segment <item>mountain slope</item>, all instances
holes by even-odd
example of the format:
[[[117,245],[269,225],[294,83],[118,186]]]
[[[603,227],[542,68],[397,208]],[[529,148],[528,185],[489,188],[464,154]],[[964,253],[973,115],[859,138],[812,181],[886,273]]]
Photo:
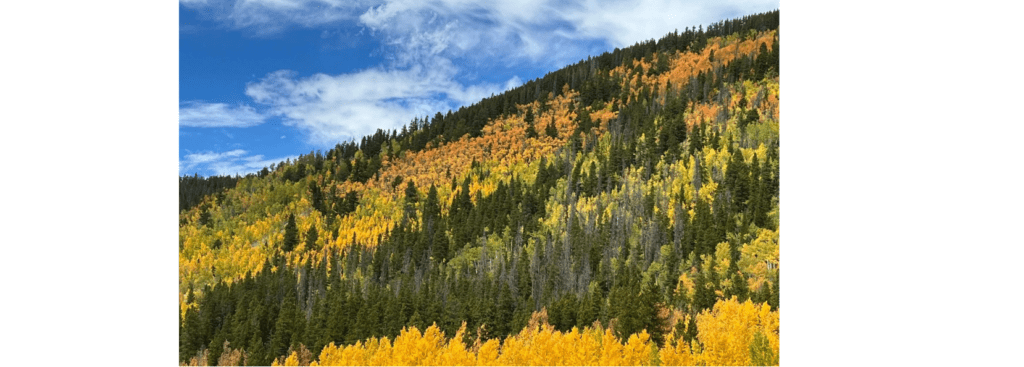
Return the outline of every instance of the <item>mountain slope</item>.
[[[226,342],[260,364],[304,349],[321,360],[333,358],[329,344],[352,344],[371,337],[388,337],[397,344],[405,326],[423,330],[436,323],[437,332],[480,343],[529,332],[530,319],[543,312],[552,333],[595,325],[585,333],[611,333],[624,341],[646,329],[652,346],[673,347],[694,341],[705,347],[694,356],[719,363],[749,364],[757,356],[778,356],[777,314],[760,314],[759,325],[733,329],[711,326],[714,312],[731,298],[768,304],[770,311],[778,309],[778,192],[779,138],[778,11],[685,31],[586,60],[459,111],[413,121],[399,133],[381,131],[356,143],[341,144],[324,154],[314,152],[237,181],[234,187],[180,213],[179,299],[181,306],[180,359],[184,362],[205,353],[197,362],[218,362]],[[724,360],[708,349],[718,334],[699,334],[715,328],[725,333],[742,333],[744,343]],[[473,333],[456,333],[464,321]]]

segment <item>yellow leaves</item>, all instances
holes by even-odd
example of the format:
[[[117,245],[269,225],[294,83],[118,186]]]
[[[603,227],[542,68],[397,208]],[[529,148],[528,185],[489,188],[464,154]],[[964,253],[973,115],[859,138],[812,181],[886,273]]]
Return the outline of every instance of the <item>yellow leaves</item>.
[[[717,244],[714,256],[714,270],[718,275],[719,279],[726,281],[730,278],[728,273],[731,263],[731,250],[728,242],[722,242]]]
[[[704,347],[696,357],[698,364],[711,365],[750,365],[750,346],[755,334],[759,332],[767,337],[769,346],[776,356],[779,350],[779,311],[770,311],[770,307],[766,304],[755,304],[749,300],[741,304],[735,298],[729,300],[717,302],[710,312],[706,310],[697,316],[698,338]]]
[[[675,341],[671,333],[665,343],[665,347],[659,350],[659,355],[662,366],[691,366],[696,364],[691,348],[689,343],[684,340]]]
[[[606,329],[601,341],[601,346],[602,348],[598,365],[611,366],[625,365],[624,360],[624,348],[618,341],[610,329]]]
[[[461,327],[457,332],[455,336],[451,338],[442,350],[437,359],[437,365],[452,366],[463,366],[474,365],[476,361],[476,357],[471,352],[467,350],[462,340],[465,332],[466,324],[464,321]]]
[[[688,299],[692,299],[695,292],[695,282],[688,277],[687,273],[684,272],[679,278],[679,281],[676,289],[676,293],[681,295],[685,294],[688,298]]]
[[[626,345],[623,349],[623,359],[624,365],[634,366],[641,365],[650,365],[650,351],[653,343],[650,339],[650,336],[645,329],[638,334],[634,334],[630,336]]]
[[[778,324],[778,312],[772,312],[767,304],[739,303],[734,299],[717,302],[713,309],[697,316],[698,333],[696,343],[703,345],[703,349],[672,338],[671,333],[663,348],[659,349],[646,330],[628,337],[625,342],[618,340],[610,329],[574,328],[568,332],[559,332],[546,323],[544,313],[535,313],[532,323],[516,334],[507,336],[504,340],[494,339],[476,343],[471,350],[462,341],[466,328],[465,323],[449,340],[434,324],[421,333],[415,326],[404,329],[392,344],[388,338],[374,338],[345,347],[339,347],[332,343],[325,347],[319,357],[318,365],[366,365],[373,366],[396,365],[475,365],[486,366],[509,365],[627,365],[746,365],[750,364],[750,346],[758,332],[763,335],[760,346],[777,356],[779,347]],[[302,356],[292,353],[287,359],[275,361],[276,365],[292,365],[306,363]]]
[[[475,364],[481,366],[495,366],[499,365],[498,362],[500,343],[498,339],[491,339],[486,342],[480,347]]]
[[[299,360],[298,353],[293,351],[290,356],[286,359],[285,360],[283,364],[279,364],[278,360],[274,359],[276,360],[272,363],[272,366],[299,366]]]
[[[590,335],[588,330],[581,331],[575,327],[569,333],[564,335],[565,342],[559,343],[565,348],[566,365],[593,365],[597,363],[598,359],[598,352],[600,348],[599,340]]]
[[[740,259],[737,265],[744,273],[754,275],[751,280],[749,286],[752,291],[759,289],[765,281],[768,276],[778,269],[779,263],[779,229],[773,230],[761,229],[758,233],[756,238],[749,243],[743,245],[740,250]]]
[[[709,205],[713,203],[715,198],[715,193],[717,192],[718,184],[717,182],[712,181],[703,183],[698,193],[703,201],[709,204]]]
[[[301,236],[312,226],[319,232],[316,249],[306,247],[303,240],[288,259],[289,263],[322,261],[325,251],[316,253],[317,249],[358,245],[373,247],[392,230],[403,213],[404,186],[393,188],[390,183],[399,176],[412,181],[423,193],[432,185],[437,186],[443,213],[447,212],[453,193],[449,183],[454,179],[460,181],[470,174],[470,162],[475,161],[491,173],[484,180],[474,177],[470,193],[473,201],[477,192],[487,195],[496,189],[499,180],[508,181],[514,173],[523,179],[532,180],[536,173],[536,164],[543,156],[549,156],[565,143],[575,124],[575,114],[567,111],[578,95],[576,91],[566,90],[564,94],[548,99],[548,111],[536,115],[535,128],[541,129],[553,120],[559,132],[559,138],[525,139],[526,124],[521,115],[503,117],[488,122],[481,136],[472,138],[465,136],[441,146],[388,158],[383,163],[378,176],[363,183],[346,181],[333,183],[333,188],[341,195],[355,190],[361,194],[355,211],[338,219],[338,237],[327,236],[332,231],[325,226],[326,219],[312,209],[306,190],[305,182],[276,184],[273,191],[266,182],[256,180],[244,182],[237,191],[229,191],[224,203],[226,210],[212,196],[204,206],[209,208],[219,234],[197,223],[202,211],[198,207],[179,215],[186,224],[179,228],[182,248],[179,255],[179,294],[219,282],[233,282],[248,273],[257,274],[266,259],[283,240],[283,225],[289,213],[296,213]],[[607,122],[617,116],[616,112],[600,111],[590,116],[599,127],[598,136]],[[224,240],[223,248],[215,251],[209,247],[218,238]],[[381,147],[396,152],[399,148],[398,142],[392,141]],[[356,151],[355,160],[364,159],[364,152]],[[314,180],[322,184],[327,180],[319,174]],[[535,102],[530,105],[539,112],[539,103]],[[517,106],[523,114],[528,106]],[[354,161],[343,163],[351,167]]]
[[[366,363],[366,365],[375,366],[382,366],[389,365],[393,355],[393,349],[389,339],[385,337],[378,339],[372,338],[368,340],[362,358]]]

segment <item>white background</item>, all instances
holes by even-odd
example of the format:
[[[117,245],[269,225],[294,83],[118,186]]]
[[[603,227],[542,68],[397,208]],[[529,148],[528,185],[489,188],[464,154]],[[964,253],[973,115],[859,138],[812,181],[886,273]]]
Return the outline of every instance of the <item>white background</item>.
[[[925,3],[784,1],[781,7],[781,127],[782,365],[902,365],[1019,363],[1022,325],[1019,297],[1022,210],[1019,143],[1022,130],[1020,44],[1016,12],[999,2],[971,2],[968,8]],[[174,1],[7,2],[0,12],[2,120],[2,261],[4,364],[177,365],[177,213],[178,3]]]

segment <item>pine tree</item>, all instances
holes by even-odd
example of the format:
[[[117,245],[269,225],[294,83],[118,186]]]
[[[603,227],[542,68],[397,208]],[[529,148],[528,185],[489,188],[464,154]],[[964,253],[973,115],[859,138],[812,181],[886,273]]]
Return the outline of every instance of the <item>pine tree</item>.
[[[768,302],[771,307],[773,311],[778,310],[779,306],[780,296],[779,281],[777,277],[772,283],[770,295],[768,299]]]
[[[526,138],[537,138],[538,134],[534,126],[534,117],[532,107],[527,110],[525,118],[525,122],[527,123],[526,134]]]
[[[295,315],[298,311],[294,294],[290,294],[285,296],[284,302],[278,314],[277,323],[276,321],[270,347],[271,359],[285,355],[290,345],[296,328],[294,324]]]
[[[415,213],[416,207],[419,201],[418,192],[414,182],[410,179],[407,184],[405,191],[405,212],[408,217],[412,217]]]
[[[683,336],[683,340],[684,340],[688,343],[692,343],[696,338],[698,334],[698,330],[696,322],[696,314],[690,314],[689,321],[686,327],[686,330]]]
[[[450,246],[443,221],[435,221],[432,227],[433,231],[432,246],[432,256],[434,261],[442,262],[448,259],[449,255],[448,251]]]
[[[285,228],[285,233],[283,245],[282,247],[283,251],[288,252],[292,251],[299,241],[298,236],[298,231],[297,226],[295,220],[294,214],[289,214],[288,221]]]
[[[748,292],[748,285],[746,277],[737,272],[733,274],[731,279],[732,289],[729,295],[735,295],[738,301],[742,302],[746,301],[749,297]]]
[[[424,203],[423,214],[425,218],[437,218],[441,213],[437,189],[435,185],[432,183],[428,191],[427,197]]]
[[[545,131],[546,135],[552,138],[557,138],[558,136],[558,131],[555,125],[555,122],[553,118],[552,121],[546,126]]]
[[[750,124],[758,122],[760,118],[759,112],[755,108],[751,108],[753,109],[748,110],[741,120],[741,125],[739,126],[743,129]]]
[[[255,366],[269,366],[272,359],[267,352],[265,345],[261,338],[254,333],[252,338],[248,344],[249,348],[247,350],[247,358],[244,365]]]
[[[668,320],[660,313],[660,308],[664,307],[663,302],[663,296],[660,288],[652,276],[645,283],[641,292],[638,312],[642,327],[651,335],[651,340],[661,346],[664,344],[664,330],[668,325]]]
[[[317,239],[318,241],[318,232],[315,227],[315,225],[311,225],[309,229],[306,234],[305,244],[307,250],[317,249],[316,244]]]
[[[726,174],[726,186],[730,188],[732,195],[733,209],[738,212],[744,212],[750,195],[749,172],[746,164],[742,156],[742,152],[738,149],[734,149],[728,167]]]

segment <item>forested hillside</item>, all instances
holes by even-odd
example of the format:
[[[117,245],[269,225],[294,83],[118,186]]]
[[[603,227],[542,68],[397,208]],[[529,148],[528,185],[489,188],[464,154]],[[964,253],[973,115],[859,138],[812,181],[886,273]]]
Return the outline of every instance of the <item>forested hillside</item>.
[[[779,11],[773,11],[680,31],[579,62],[468,107],[415,119],[398,131],[385,131],[269,167],[245,178],[180,178],[179,259],[179,363],[235,365],[306,364],[404,365],[411,364],[547,365],[624,364],[773,365],[779,362]]]

